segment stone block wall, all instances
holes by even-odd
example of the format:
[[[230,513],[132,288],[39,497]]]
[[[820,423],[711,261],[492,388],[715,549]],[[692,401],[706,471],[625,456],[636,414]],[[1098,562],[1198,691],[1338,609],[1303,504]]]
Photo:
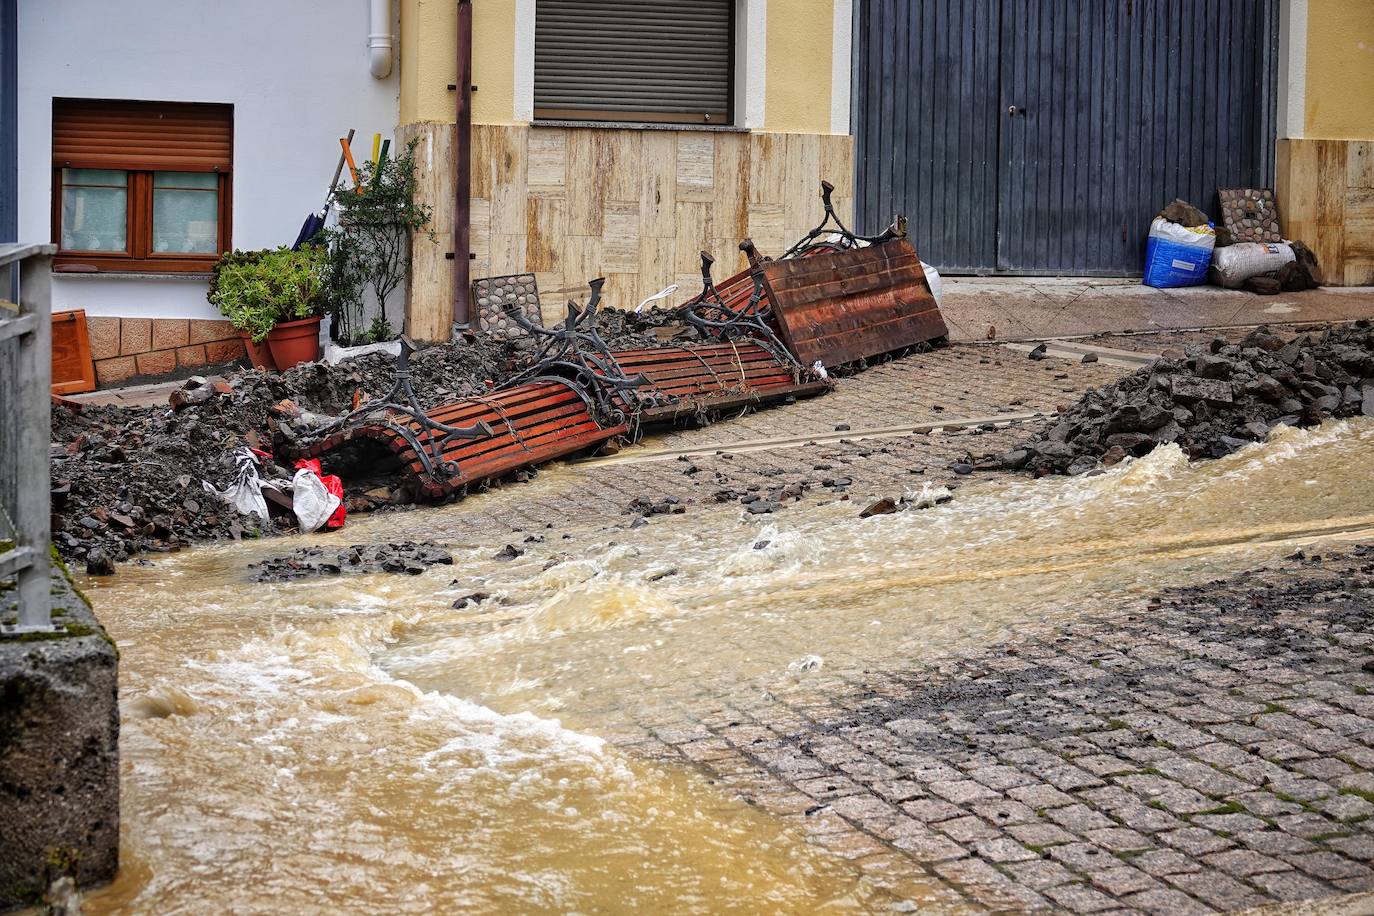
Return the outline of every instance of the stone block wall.
[[[834,201],[842,219],[851,219],[853,200],[853,140],[847,135],[729,131],[636,129],[474,124],[472,133],[471,278],[534,273],[546,322],[557,321],[568,298],[586,301],[588,280],[605,276],[605,307],[629,308],[674,282],[680,286],[670,305],[700,292],[699,252],[705,248],[715,256],[718,280],[745,266],[737,244],[750,236],[764,255],[776,256],[822,220],[819,184],[823,177],[836,186]],[[399,144],[415,138],[420,200],[433,208],[434,223],[412,240],[412,283],[406,311],[408,334],[426,340],[447,338],[451,321],[451,284],[452,180],[452,124],[405,124],[397,130]]]
[[[1282,139],[1278,141],[1277,179],[1276,187],[1284,237],[1304,241],[1315,252],[1327,286],[1374,286],[1374,140]]]
[[[179,369],[221,364],[244,357],[245,351],[237,332],[227,321],[219,320],[87,316],[91,353],[99,386],[116,385],[135,377],[165,375]]]

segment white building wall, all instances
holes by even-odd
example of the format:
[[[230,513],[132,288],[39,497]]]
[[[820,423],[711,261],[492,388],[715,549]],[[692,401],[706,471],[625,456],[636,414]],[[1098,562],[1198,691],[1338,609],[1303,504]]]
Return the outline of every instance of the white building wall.
[[[234,111],[232,246],[244,250],[292,243],[308,211],[320,207],[340,151],[337,139],[355,127],[354,152],[359,159],[369,156],[374,132],[390,138],[398,117],[399,66],[383,81],[369,75],[369,2],[363,0],[19,0],[19,239],[34,240],[51,238],[51,105],[54,97],[233,103]],[[90,315],[217,318],[219,313],[206,301],[204,280],[118,277],[65,277],[54,275],[54,309],[84,308]]]

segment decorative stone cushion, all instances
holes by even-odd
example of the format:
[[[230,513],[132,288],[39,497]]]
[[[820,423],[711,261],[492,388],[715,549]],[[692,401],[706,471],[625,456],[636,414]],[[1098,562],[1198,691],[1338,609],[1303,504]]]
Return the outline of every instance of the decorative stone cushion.
[[[539,295],[536,280],[533,274],[521,274],[484,278],[473,281],[473,301],[477,304],[479,329],[495,336],[514,338],[524,335],[525,331],[508,317],[506,310],[509,304],[514,304],[532,324],[542,325]]]
[[[1276,243],[1282,241],[1279,218],[1274,191],[1270,189],[1240,189],[1219,189],[1218,194],[1221,207],[1221,225],[1218,232],[1218,245],[1227,245],[1242,242]]]

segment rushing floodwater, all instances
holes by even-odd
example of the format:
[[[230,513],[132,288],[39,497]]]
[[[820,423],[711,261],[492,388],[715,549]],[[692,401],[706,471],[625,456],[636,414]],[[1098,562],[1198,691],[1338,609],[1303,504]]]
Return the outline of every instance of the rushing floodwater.
[[[660,518],[637,531],[578,531],[574,540],[548,540],[512,562],[492,559],[500,543],[474,543],[468,525],[481,500],[437,510],[363,519],[322,544],[429,537],[452,545],[456,563],[416,577],[379,576],[267,585],[246,584],[246,564],[299,545],[285,540],[196,550],[86,584],[121,652],[124,866],[116,884],[87,898],[89,912],[529,910],[587,911],[746,911],[883,910],[897,897],[939,902],[929,886],[876,887],[775,820],[689,772],[648,766],[593,737],[623,724],[660,722],[685,710],[824,690],[831,679],[869,667],[892,668],[1007,635],[1025,622],[1058,619],[1171,585],[1197,582],[1269,561],[1304,543],[1369,539],[1374,521],[1374,423],[1333,423],[1312,431],[1280,430],[1271,441],[1219,461],[1189,466],[1173,447],[1100,476],[1070,480],[991,482],[966,486],[949,505],[859,521],[849,501],[755,518],[731,508]],[[573,468],[482,498],[509,500],[576,482]],[[494,597],[476,608],[452,609],[455,598],[480,590]]]

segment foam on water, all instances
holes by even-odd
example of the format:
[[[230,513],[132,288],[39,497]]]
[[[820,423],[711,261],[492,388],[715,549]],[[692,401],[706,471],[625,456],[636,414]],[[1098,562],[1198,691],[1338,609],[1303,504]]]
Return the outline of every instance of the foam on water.
[[[572,539],[526,544],[523,557],[495,559],[499,544],[456,546],[456,565],[412,577],[377,576],[245,586],[245,565],[282,550],[282,541],[190,551],[88,586],[121,647],[126,868],[115,886],[88,901],[88,911],[487,910],[801,911],[880,908],[882,893],[775,822],[683,771],[658,769],[621,754],[595,737],[729,704],[753,709],[763,697],[825,698],[875,672],[905,670],[958,645],[979,644],[1038,623],[1054,623],[1172,585],[1198,582],[1273,560],[1300,542],[1340,542],[1374,526],[1374,424],[1351,421],[1305,430],[1283,430],[1220,461],[1190,464],[1171,446],[1089,478],[968,480],[945,505],[858,520],[859,499],[759,516],[703,507],[632,530],[571,529]],[[470,506],[462,505],[351,523],[347,542],[462,533]],[[554,484],[538,481],[481,498],[518,501]],[[477,590],[495,597],[474,607],[452,608],[454,599]],[[577,471],[547,475],[560,487]]]

